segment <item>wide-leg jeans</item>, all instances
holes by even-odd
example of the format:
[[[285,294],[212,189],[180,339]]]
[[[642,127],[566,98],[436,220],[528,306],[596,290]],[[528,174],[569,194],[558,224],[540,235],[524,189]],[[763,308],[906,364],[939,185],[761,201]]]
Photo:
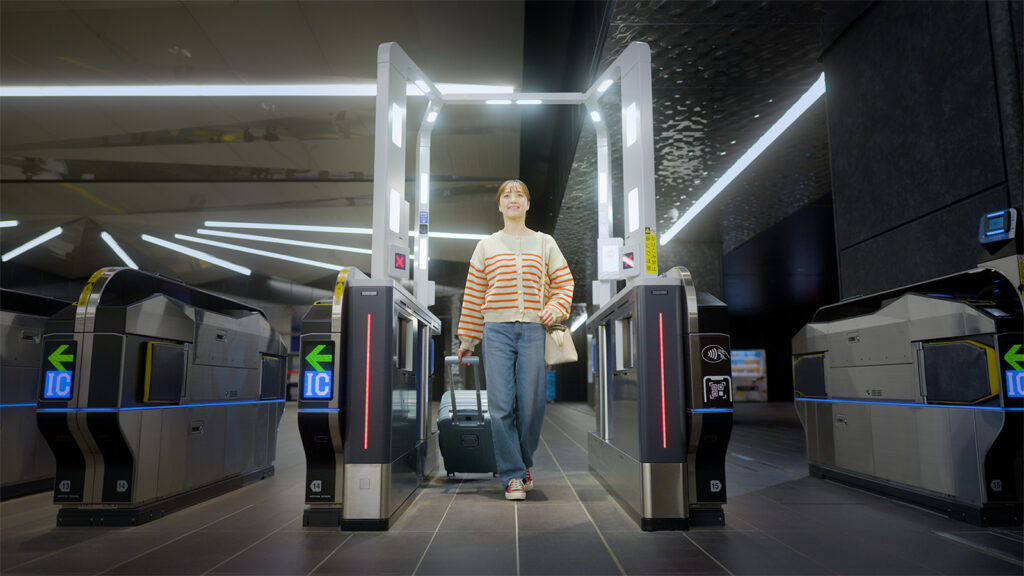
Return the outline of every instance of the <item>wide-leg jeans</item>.
[[[527,469],[533,467],[533,455],[539,443],[546,403],[544,350],[546,330],[542,324],[526,322],[492,322],[484,324],[482,351],[487,390],[488,408],[491,415],[492,434],[498,473],[505,486],[512,478],[523,478]]]

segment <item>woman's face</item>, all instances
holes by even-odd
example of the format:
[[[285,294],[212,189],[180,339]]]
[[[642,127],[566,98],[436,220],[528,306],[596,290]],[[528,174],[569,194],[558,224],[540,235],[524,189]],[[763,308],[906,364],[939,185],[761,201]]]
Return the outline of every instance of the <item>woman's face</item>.
[[[524,216],[529,208],[529,201],[521,189],[513,186],[501,194],[499,201],[499,210],[506,218],[515,218]]]

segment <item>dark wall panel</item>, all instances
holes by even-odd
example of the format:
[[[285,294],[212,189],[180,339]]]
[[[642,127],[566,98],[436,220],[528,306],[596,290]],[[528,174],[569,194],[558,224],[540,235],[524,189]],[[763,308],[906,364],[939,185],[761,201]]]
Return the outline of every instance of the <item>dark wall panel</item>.
[[[986,6],[980,2],[937,2],[899,3],[879,2],[853,24],[825,56],[828,105],[835,207],[840,216],[836,238],[841,249],[872,237],[1005,180]]]
[[[1001,186],[912,222],[884,235],[872,239],[840,252],[839,258],[840,270],[851,272],[841,274],[841,292],[844,298],[859,295],[866,295],[910,284],[937,276],[973,268],[984,252],[976,240],[980,215],[1006,208],[1006,186]]]
[[[1011,126],[1019,120],[1020,87],[1017,61],[1007,57],[1005,47],[1016,45],[1011,26],[994,26],[993,14],[1010,13],[1006,2],[875,2],[863,11],[834,10],[825,28],[836,32],[823,57],[826,72],[830,147],[842,297],[878,291],[972,267],[977,262],[976,226],[984,211],[1008,207],[1020,194],[1019,129]]]

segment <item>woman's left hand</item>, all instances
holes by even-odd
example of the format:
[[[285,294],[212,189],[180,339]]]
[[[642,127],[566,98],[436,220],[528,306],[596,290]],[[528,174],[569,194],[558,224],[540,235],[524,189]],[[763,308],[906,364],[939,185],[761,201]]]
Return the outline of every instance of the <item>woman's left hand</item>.
[[[546,327],[551,326],[555,321],[555,316],[553,312],[545,307],[538,315],[542,324]]]

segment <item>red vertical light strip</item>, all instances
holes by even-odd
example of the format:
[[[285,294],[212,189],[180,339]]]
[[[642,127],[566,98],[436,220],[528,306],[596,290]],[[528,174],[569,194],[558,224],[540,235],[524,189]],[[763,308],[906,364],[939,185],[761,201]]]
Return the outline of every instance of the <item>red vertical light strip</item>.
[[[368,434],[369,412],[370,376],[371,335],[371,319],[372,315],[368,312],[367,316],[366,333],[366,370],[364,396],[364,450],[368,449]]]
[[[659,344],[660,366],[661,396],[661,416],[662,426],[663,448],[667,448],[666,410],[665,401],[665,380],[664,347],[663,322],[663,313],[659,313]]]

